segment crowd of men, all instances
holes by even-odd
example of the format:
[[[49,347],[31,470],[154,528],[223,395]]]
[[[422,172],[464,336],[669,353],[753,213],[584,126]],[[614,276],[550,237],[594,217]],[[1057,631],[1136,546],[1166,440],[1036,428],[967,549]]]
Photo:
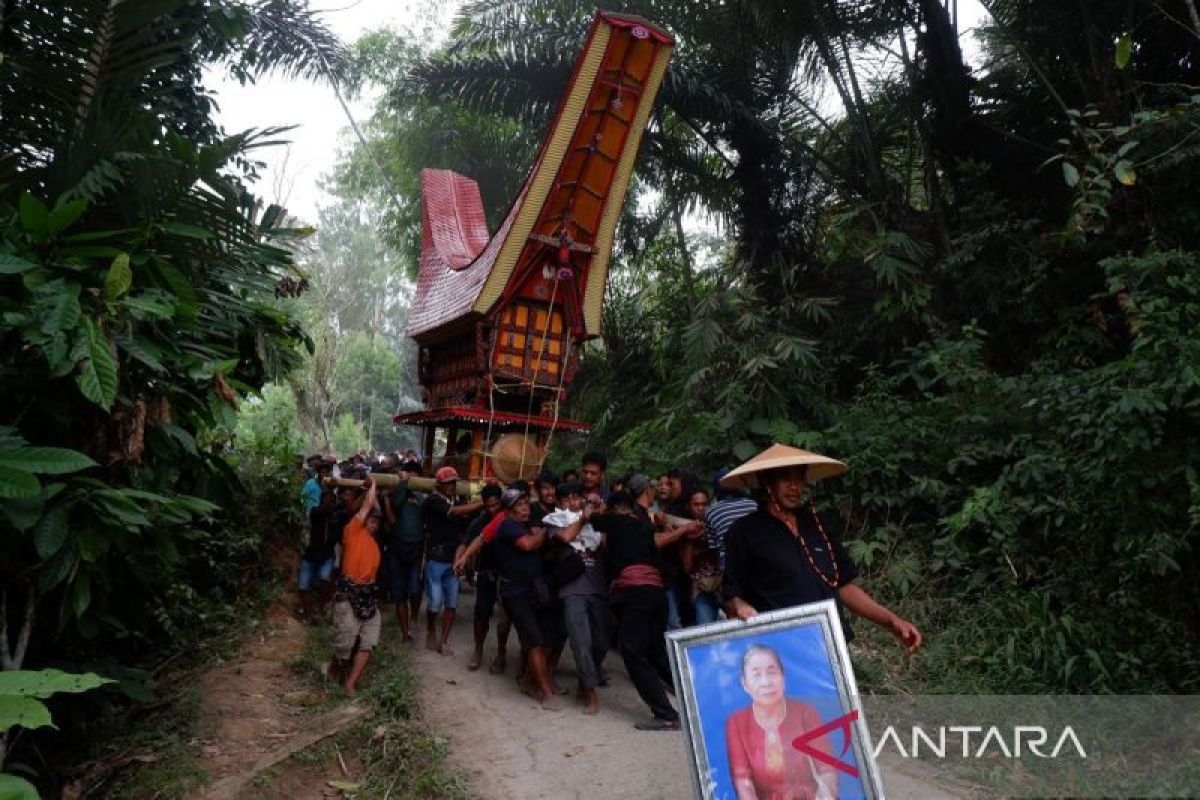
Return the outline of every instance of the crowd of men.
[[[669,696],[672,683],[664,633],[669,630],[827,598],[891,630],[910,651],[920,645],[920,633],[852,584],[857,572],[844,549],[812,509],[802,465],[768,475],[757,498],[721,484],[726,470],[704,482],[679,469],[652,477],[636,473],[609,480],[605,456],[591,451],[561,476],[545,470],[531,483],[487,484],[474,501],[457,494],[460,476],[452,465],[437,469],[428,494],[409,487],[408,479],[422,476],[421,463],[410,453],[375,459],[369,453],[340,464],[310,458],[303,496],[311,529],[298,574],[304,615],[323,619],[331,601],[336,645],[328,672],[351,695],[380,638],[382,604],[392,605],[403,641],[416,641],[424,608],[424,647],[448,656],[461,585],[474,587],[473,647],[466,665],[470,671],[483,667],[487,641],[494,628],[495,654],[487,668],[496,675],[507,671],[510,631],[516,629],[520,655],[516,664],[518,687],[548,710],[558,710],[568,690],[555,682],[560,655],[570,646],[576,675],[575,693],[584,714],[596,714],[608,674],[604,663],[615,646],[636,689],[652,715],[634,726],[642,730],[675,730],[680,718]],[[333,474],[362,480],[361,488],[337,487]],[[379,472],[398,474],[395,488],[380,487]],[[784,532],[772,545],[772,525]]]

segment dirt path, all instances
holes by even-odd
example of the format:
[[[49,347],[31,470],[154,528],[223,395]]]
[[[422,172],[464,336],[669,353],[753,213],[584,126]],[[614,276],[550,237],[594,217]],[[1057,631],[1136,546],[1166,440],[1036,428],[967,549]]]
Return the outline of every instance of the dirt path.
[[[611,686],[601,689],[601,713],[589,718],[572,699],[561,712],[546,712],[516,690],[513,674],[517,646],[515,633],[510,642],[509,674],[499,676],[466,670],[474,595],[464,595],[453,637],[456,655],[447,657],[414,646],[408,649],[421,682],[421,705],[430,728],[449,739],[451,765],[469,777],[473,796],[486,800],[579,800],[685,798],[692,796],[683,736],[677,732],[637,732],[631,725],[647,714],[614,652],[605,663],[612,676]],[[287,798],[291,800],[317,800],[342,796],[327,781],[342,778],[334,764],[278,773],[283,762],[346,729],[368,712],[359,703],[339,704],[323,712],[315,710],[325,701],[320,692],[307,689],[290,664],[304,652],[308,631],[281,603],[272,607],[256,635],[244,643],[237,658],[202,674],[197,681],[202,700],[197,727],[200,765],[210,780],[191,800],[227,800],[231,798]],[[949,800],[959,797],[903,764],[884,764],[886,795],[893,800]],[[569,650],[564,656],[558,679],[563,686],[574,686]],[[383,635],[390,640],[399,636],[392,617],[387,616]],[[494,651],[494,639],[489,641],[489,658]]]
[[[312,711],[323,699],[320,693],[305,689],[306,682],[298,678],[290,663],[302,655],[309,632],[281,602],[271,606],[256,635],[243,643],[237,657],[198,676],[201,701],[196,728],[200,734],[198,766],[209,776],[210,782],[192,797],[196,800],[226,800],[241,796],[263,797],[253,782],[289,757],[341,732],[365,715],[366,709],[355,703],[338,706],[320,714]],[[341,797],[341,792],[329,787],[324,776],[315,775],[310,786],[292,786],[285,795],[289,798]],[[329,778],[343,777],[332,773]]]
[[[470,620],[474,595],[464,595],[452,641],[456,654],[448,658],[416,647],[413,651],[422,683],[422,705],[430,725],[451,739],[451,762],[470,776],[474,795],[483,800],[570,800],[624,800],[628,798],[678,800],[692,796],[683,735],[677,732],[640,732],[631,725],[647,715],[615,652],[605,662],[612,675],[612,686],[601,689],[601,712],[588,718],[572,700],[559,712],[546,712],[516,690],[513,674],[516,646],[515,632],[510,643],[508,675],[490,676],[486,668],[470,673],[465,666],[471,647]],[[901,765],[884,764],[884,782],[889,800],[950,800],[957,796],[924,778],[901,770]],[[563,686],[574,686],[569,650],[564,656],[558,679]],[[488,658],[494,653],[494,639],[489,639]]]

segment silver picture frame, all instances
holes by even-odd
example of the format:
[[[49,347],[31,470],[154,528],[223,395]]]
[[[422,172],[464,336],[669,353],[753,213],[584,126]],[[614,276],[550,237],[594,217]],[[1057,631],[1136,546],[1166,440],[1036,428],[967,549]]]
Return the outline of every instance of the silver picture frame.
[[[727,752],[710,752],[713,740],[721,736],[712,723],[726,714],[719,708],[705,710],[705,703],[716,706],[713,691],[713,680],[693,663],[704,658],[707,651],[720,646],[720,654],[732,653],[768,641],[775,650],[791,641],[804,650],[802,658],[827,662],[832,678],[832,694],[829,682],[822,682],[819,695],[842,710],[840,716],[831,721],[851,737],[845,752],[853,751],[853,759],[837,769],[847,772],[856,771],[860,793],[838,794],[840,800],[852,797],[882,800],[885,796],[866,721],[864,717],[836,603],[828,600],[755,615],[749,621],[729,620],[668,632],[667,639],[676,697],[681,709],[681,727],[685,736],[695,796],[707,800],[737,800]],[[793,685],[788,677],[786,697],[814,695],[810,687]],[[823,650],[818,659],[812,652],[812,643],[819,642]],[[719,703],[725,707],[733,700],[726,698]],[[723,781],[720,764],[728,770]],[[822,715],[824,725],[832,723]],[[748,702],[743,691],[741,702]]]

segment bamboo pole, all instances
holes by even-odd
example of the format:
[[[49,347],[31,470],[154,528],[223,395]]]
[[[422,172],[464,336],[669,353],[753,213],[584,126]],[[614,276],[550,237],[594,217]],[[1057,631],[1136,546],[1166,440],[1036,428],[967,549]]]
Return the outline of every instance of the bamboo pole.
[[[369,475],[380,489],[392,489],[404,484],[413,490],[428,492],[433,491],[438,483],[433,478],[421,477],[413,477],[403,481],[398,475],[390,473],[373,473]],[[341,488],[362,488],[363,480],[342,478],[325,478],[326,485]],[[455,486],[455,494],[466,497],[477,493],[479,488],[470,481],[458,480]],[[480,488],[483,482],[479,482]]]

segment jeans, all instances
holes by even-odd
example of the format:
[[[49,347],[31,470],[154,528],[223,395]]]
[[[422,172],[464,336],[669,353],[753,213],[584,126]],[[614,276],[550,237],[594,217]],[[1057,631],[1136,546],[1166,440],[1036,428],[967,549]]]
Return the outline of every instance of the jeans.
[[[586,690],[598,688],[600,667],[608,648],[608,599],[599,595],[574,595],[562,598],[564,610],[564,621],[579,679]]]
[[[459,590],[459,578],[454,574],[452,564],[436,561],[429,561],[426,566],[426,592],[428,599],[427,611],[435,614],[445,609],[456,609]]]
[[[721,607],[720,601],[717,595],[710,593],[698,592],[694,601],[697,624],[704,624],[717,621]]]
[[[669,586],[664,590],[665,594],[667,607],[666,630],[678,630],[682,628],[679,610],[679,599],[673,587]]]
[[[334,560],[332,556],[321,562],[314,562],[301,558],[298,575],[298,587],[301,592],[310,590],[316,582],[322,583],[330,581],[334,566]]]
[[[618,590],[612,594],[610,603],[618,618],[617,638],[626,669],[641,698],[650,708],[655,718],[673,721],[678,720],[678,714],[669,701],[664,686],[673,683],[665,640],[667,602],[663,588],[651,586],[637,586]]]

